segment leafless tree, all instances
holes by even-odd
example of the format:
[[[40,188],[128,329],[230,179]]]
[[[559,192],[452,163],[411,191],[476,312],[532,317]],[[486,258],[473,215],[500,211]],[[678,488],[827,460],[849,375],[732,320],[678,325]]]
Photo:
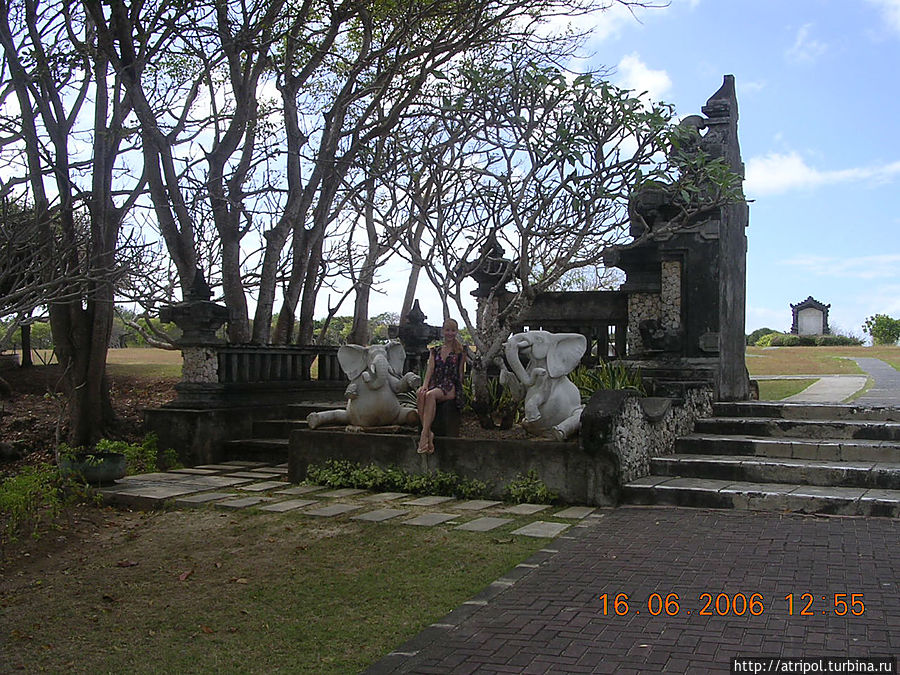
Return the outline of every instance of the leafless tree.
[[[84,280],[81,298],[47,296],[56,352],[67,377],[69,441],[80,445],[96,440],[113,418],[106,378],[106,353],[114,310],[114,284],[108,272],[115,269],[121,224],[142,190],[142,178],[132,175],[121,159],[132,141],[127,123],[132,103],[123,88],[120,77],[97,47],[96,29],[77,4],[54,0],[0,0],[0,46],[3,50],[3,81],[0,90],[10,94],[3,101],[3,116],[18,123],[18,133],[4,139],[2,150],[6,158],[19,163],[21,181],[14,180],[4,186],[5,191],[26,190],[38,242],[61,242],[55,264],[66,270],[79,270]]]

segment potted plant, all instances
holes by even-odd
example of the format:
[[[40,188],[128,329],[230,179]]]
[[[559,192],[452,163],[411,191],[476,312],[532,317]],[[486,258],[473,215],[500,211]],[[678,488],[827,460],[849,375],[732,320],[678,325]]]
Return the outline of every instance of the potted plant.
[[[82,447],[73,448],[63,443],[58,450],[57,460],[60,472],[63,478],[72,479],[87,483],[91,485],[108,485],[125,476],[127,469],[127,459],[125,453],[106,450],[99,446],[93,450],[87,450]]]

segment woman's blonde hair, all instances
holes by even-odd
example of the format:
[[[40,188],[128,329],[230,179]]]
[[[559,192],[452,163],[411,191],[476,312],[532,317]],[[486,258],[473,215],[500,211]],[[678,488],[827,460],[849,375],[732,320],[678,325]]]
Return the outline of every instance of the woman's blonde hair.
[[[460,353],[464,352],[464,346],[460,341],[457,334],[457,336],[454,340],[454,344],[452,347],[452,353]],[[442,325],[442,330],[447,327],[451,324],[458,332],[459,328],[459,324],[454,318],[447,317],[444,321]]]

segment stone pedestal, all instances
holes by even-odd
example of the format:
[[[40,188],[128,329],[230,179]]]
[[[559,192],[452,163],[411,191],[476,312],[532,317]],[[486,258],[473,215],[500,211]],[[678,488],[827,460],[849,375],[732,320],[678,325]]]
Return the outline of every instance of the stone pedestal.
[[[457,406],[455,401],[445,401],[437,404],[435,418],[432,425],[432,430],[436,437],[459,437],[461,426],[461,413]]]
[[[160,312],[160,319],[165,323],[175,323],[182,331],[182,335],[178,342],[183,358],[182,381],[175,386],[179,397],[167,406],[212,407],[221,403],[222,386],[219,381],[217,348],[224,342],[215,335],[218,330],[228,319],[227,308],[207,300],[200,299],[187,301],[162,308]]]

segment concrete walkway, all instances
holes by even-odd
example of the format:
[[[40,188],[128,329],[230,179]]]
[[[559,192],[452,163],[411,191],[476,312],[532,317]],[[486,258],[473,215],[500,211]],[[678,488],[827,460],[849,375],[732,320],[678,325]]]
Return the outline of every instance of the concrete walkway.
[[[758,380],[789,379],[797,380],[816,379],[817,381],[798,394],[785,398],[783,402],[812,403],[842,403],[864,388],[870,379],[874,384],[859,398],[852,401],[855,405],[872,406],[888,406],[900,408],[900,372],[882,360],[874,358],[853,358],[866,375],[800,375],[778,376],[759,376],[752,378]]]
[[[856,363],[874,380],[873,386],[854,402],[861,405],[880,406],[888,406],[900,408],[900,372],[884,361],[874,358],[855,358]]]

